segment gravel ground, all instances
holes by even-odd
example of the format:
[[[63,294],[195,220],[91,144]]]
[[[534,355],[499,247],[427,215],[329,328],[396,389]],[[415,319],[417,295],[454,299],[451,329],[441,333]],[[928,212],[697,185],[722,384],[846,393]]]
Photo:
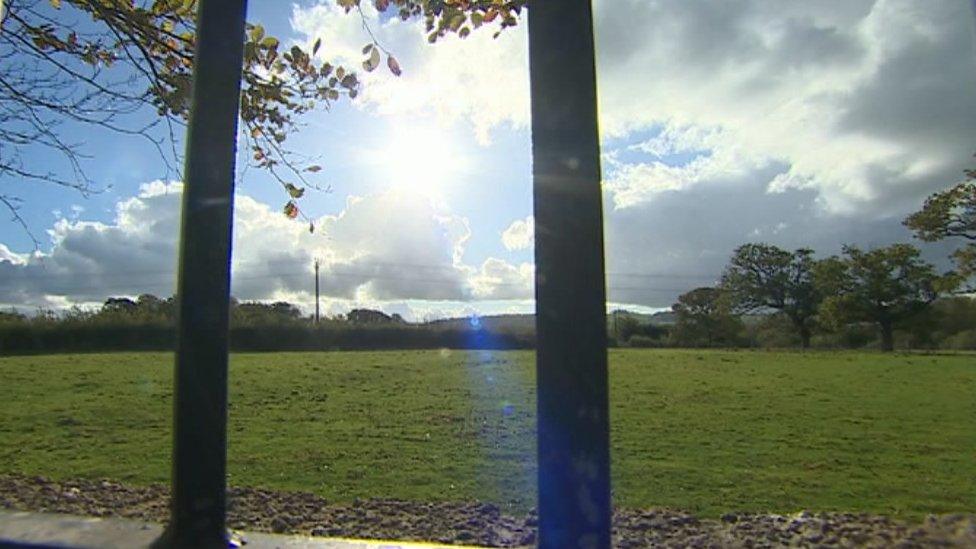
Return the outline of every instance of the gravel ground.
[[[310,493],[280,492],[248,488],[230,488],[229,524],[233,529],[318,536],[413,540],[504,547],[534,545],[536,537],[536,519],[533,513],[522,516],[505,515],[494,505],[474,502],[426,503],[375,499],[358,500],[348,504],[332,504]],[[976,547],[976,515],[953,515],[931,516],[920,524],[900,522],[882,516],[803,512],[792,515],[725,514],[720,520],[699,519],[690,514],[664,509],[632,510],[617,509],[614,518],[614,546],[620,548],[661,547]],[[40,511],[108,517],[114,516],[162,523],[167,517],[168,490],[167,486],[133,487],[110,481],[75,480],[55,481],[41,477],[0,475],[0,509]]]

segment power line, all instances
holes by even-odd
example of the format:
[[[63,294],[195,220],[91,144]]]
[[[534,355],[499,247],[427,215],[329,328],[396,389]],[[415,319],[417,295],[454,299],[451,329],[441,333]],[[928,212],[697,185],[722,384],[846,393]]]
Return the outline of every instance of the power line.
[[[39,280],[56,281],[62,279],[63,283],[53,282],[48,289],[52,295],[65,295],[73,293],[107,294],[112,293],[128,293],[118,287],[131,288],[136,293],[149,293],[150,290],[175,291],[175,271],[148,270],[110,271],[98,273],[57,273],[29,274],[25,273],[21,276],[8,276],[0,280],[0,289],[5,287],[13,291],[21,289],[18,283]],[[372,270],[328,270],[324,272],[333,279],[362,280],[361,285],[376,281],[386,281],[425,285],[470,286],[472,281],[458,277],[408,276],[404,274],[389,274]],[[232,276],[232,283],[271,279],[303,279],[315,272],[317,291],[319,286],[318,275],[320,262],[316,261],[311,270],[293,270],[256,274],[239,274]],[[608,278],[623,278],[653,280],[716,280],[716,278],[698,274],[692,275],[665,273],[608,273]],[[633,284],[633,280],[628,284],[608,284],[607,290],[645,293],[683,293],[695,285],[642,286]],[[455,267],[385,262],[376,262],[372,265],[418,268],[461,274]],[[531,281],[523,282],[507,282],[488,278],[486,285],[497,288],[523,288],[531,285]],[[272,263],[251,261],[240,263],[251,265],[257,263],[279,266],[290,262]]]
[[[175,282],[176,271],[155,269],[153,270],[134,270],[124,271],[114,270],[95,273],[87,272],[33,273],[5,277],[0,283],[13,280],[30,280],[41,279],[74,278],[81,276],[96,276],[100,278],[130,278],[136,276],[156,276],[161,275],[172,276]],[[655,279],[672,279],[683,280],[690,279],[715,281],[718,277],[711,275],[698,274],[662,273],[619,273],[607,272],[607,277]],[[304,270],[285,270],[276,272],[260,274],[244,274],[234,275],[234,279],[244,279],[267,278],[290,276],[306,276],[312,271]],[[384,266],[394,268],[410,267],[441,271],[447,273],[457,272],[458,268],[450,266],[417,265],[406,263],[378,262],[371,262],[370,265]],[[373,272],[363,271],[326,271],[337,276],[367,276],[377,278],[389,278],[389,276]],[[289,262],[260,262],[261,265],[275,266],[285,264]],[[233,267],[241,267],[238,263]],[[246,264],[255,264],[253,261]]]
[[[328,275],[335,278],[356,279],[362,279],[364,284],[374,280],[379,280],[425,284],[451,285],[468,282],[463,279],[434,278],[422,277],[411,277],[363,272],[346,272],[330,271]],[[119,286],[142,287],[151,286],[155,287],[167,284],[175,285],[175,280],[147,280],[143,278],[126,284],[122,283],[112,284],[105,283],[99,284],[54,284],[51,290],[68,291],[78,291],[87,290],[92,291],[113,286]],[[232,277],[232,282],[268,279],[303,279],[311,273],[307,272],[273,273],[257,275],[238,275]],[[610,290],[652,292],[685,292],[689,287],[673,287],[623,286],[610,284],[606,287]],[[490,281],[485,284],[497,287],[523,287],[529,283]],[[0,281],[0,288],[6,285],[12,286],[14,290],[18,287],[11,284],[17,280],[5,279]],[[128,275],[118,274],[118,277],[132,278]],[[25,277],[19,280],[26,281],[34,279]]]

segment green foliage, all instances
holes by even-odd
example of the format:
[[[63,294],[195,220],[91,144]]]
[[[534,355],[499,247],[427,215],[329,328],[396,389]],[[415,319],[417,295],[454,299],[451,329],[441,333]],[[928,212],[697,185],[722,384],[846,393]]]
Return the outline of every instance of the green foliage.
[[[303,318],[300,309],[290,303],[284,302],[264,303],[258,302],[247,302],[241,303],[231,302],[231,325],[235,327],[268,326],[288,326],[302,324],[307,324],[307,319]]]
[[[958,350],[976,350],[976,328],[956,333],[946,338],[943,344],[944,348]]]
[[[972,457],[976,451],[976,402],[972,397],[976,376],[971,355],[882,355],[875,353],[652,351],[628,349],[610,352],[611,445],[614,504],[629,508],[671,507],[715,517],[729,511],[792,513],[800,510],[880,513],[921,520],[929,513],[970,512],[976,505],[976,478],[972,473]],[[434,352],[234,354],[230,357],[228,484],[314,492],[332,501],[350,502],[357,498],[398,498],[419,501],[486,501],[519,512],[535,505],[535,360],[531,352]],[[137,485],[169,482],[172,400],[172,357],[171,353],[0,357],[0,472],[66,478],[113,478]]]
[[[976,241],[976,221],[976,170],[971,169],[965,171],[966,180],[948,189],[934,194],[927,198],[921,210],[905,219],[904,224],[915,232],[916,237],[928,242],[936,241],[951,237],[972,241],[952,253],[957,265],[959,275],[965,280],[976,275]]]
[[[345,315],[346,321],[356,324],[390,324],[403,323],[403,319],[398,314],[388,315],[381,311],[368,309],[354,309]]]
[[[812,346],[822,349],[854,349],[877,348],[878,334],[877,327],[872,323],[857,322],[843,325],[830,331],[823,331],[812,337]]]
[[[970,349],[967,345],[968,338],[966,334],[976,330],[976,300],[966,296],[956,296],[937,300],[924,312],[902,325],[902,338],[908,348],[937,349]]]
[[[608,317],[608,334],[611,339],[611,346],[652,347],[667,347],[670,333],[670,327],[656,325],[649,322],[642,322],[635,316],[625,310],[617,310],[610,313]]]
[[[611,320],[615,334],[619,339],[625,341],[640,331],[640,323],[637,319],[630,315],[617,313],[613,315]]]
[[[812,249],[799,249],[791,253],[772,245],[761,243],[748,243],[736,249],[722,276],[722,287],[729,292],[732,306],[736,310],[746,312],[769,310],[779,311],[792,322],[804,348],[808,347],[814,318],[822,298],[814,283],[813,274],[815,263]]]
[[[810,345],[803,346],[801,339],[795,328],[793,322],[782,313],[777,313],[762,317],[759,321],[745,326],[747,337],[752,344],[757,347],[773,349],[780,348],[788,348],[801,346],[805,348]]]
[[[958,277],[950,274],[937,275],[932,265],[922,260],[918,249],[908,244],[894,244],[888,247],[863,251],[853,246],[844,246],[844,258],[832,257],[820,262],[816,270],[816,283],[826,297],[821,308],[821,319],[825,324],[835,327],[851,321],[868,321],[878,324],[882,340],[882,350],[893,350],[894,328],[922,312],[941,294],[952,290],[958,283]]]
[[[627,347],[636,348],[663,348],[668,346],[667,333],[665,333],[663,337],[656,337],[640,334],[632,335],[626,342]]]
[[[922,209],[906,218],[904,224],[915,232],[917,237],[928,242],[938,241],[948,237],[960,237],[976,239],[976,183],[963,182],[943,191],[934,194],[927,198]],[[976,178],[973,171],[969,171],[969,180]]]
[[[742,330],[742,321],[732,314],[729,294],[720,288],[702,287],[690,291],[680,296],[672,308],[677,317],[677,322],[671,334],[672,340],[676,345],[693,347],[734,346],[739,343],[739,335]]]
[[[963,296],[956,296],[936,301],[932,306],[933,312],[938,321],[939,331],[948,334],[953,334],[967,330],[976,329],[976,298]]]
[[[961,277],[968,280],[976,275],[976,244],[969,243],[953,252],[952,256],[957,264],[958,272]]]
[[[26,321],[26,316],[16,311],[13,310],[9,311],[0,311],[0,324],[11,323],[22,323]]]
[[[317,325],[290,303],[239,302],[232,298],[230,316],[232,349],[255,351],[418,348],[468,348],[519,349],[534,347],[534,318],[530,315],[506,315],[482,318],[476,327],[467,319],[445,319],[419,324],[406,323],[399,315],[388,315],[378,310],[358,309],[337,317],[327,318]],[[15,311],[0,312],[0,354],[145,350],[168,350],[174,347],[175,299],[143,294],[134,300],[123,297],[110,298],[98,309],[73,308],[59,312],[39,311],[31,317]],[[966,348],[955,335],[976,329],[976,299],[956,296],[936,300],[930,307],[898,324],[895,334],[899,346],[922,349]],[[677,325],[640,322],[640,317],[621,310],[607,315],[610,346],[632,347],[709,346],[707,328],[715,328],[716,311],[706,311],[704,318],[689,317]],[[719,323],[710,345],[775,348],[798,346],[799,339],[790,320],[782,314],[756,315],[738,318],[718,314]],[[878,348],[877,330],[872,322],[844,322],[835,326],[832,332],[812,336],[813,348]]]
[[[389,316],[379,311],[355,310],[346,318],[327,319],[318,325],[302,315],[298,308],[286,302],[265,303],[253,302],[239,303],[232,298],[230,316],[230,345],[232,350],[269,352],[286,350],[391,349],[443,348],[468,349],[525,349],[534,347],[535,337],[531,331],[500,328],[475,329],[468,325],[439,324],[427,325],[408,324],[398,315]],[[175,304],[173,298],[163,299],[144,294],[135,301],[125,298],[111,298],[98,310],[73,309],[57,315],[49,311],[31,317],[8,313],[0,314],[0,354],[153,350],[172,350],[175,342]]]

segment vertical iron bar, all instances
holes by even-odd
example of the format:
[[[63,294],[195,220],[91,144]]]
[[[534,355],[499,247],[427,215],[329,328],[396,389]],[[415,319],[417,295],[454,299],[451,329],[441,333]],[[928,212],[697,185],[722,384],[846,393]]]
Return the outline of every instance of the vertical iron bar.
[[[170,524],[157,545],[176,547],[226,547],[226,437],[229,300],[235,154],[242,66],[246,0],[199,0],[197,11],[197,42],[193,75],[192,108],[187,134],[178,289],[178,319],[174,400],[174,433],[171,513]]]
[[[539,498],[540,548],[609,548],[611,522],[606,314],[602,208],[592,10],[589,0],[532,0],[528,9],[531,88],[536,270]]]

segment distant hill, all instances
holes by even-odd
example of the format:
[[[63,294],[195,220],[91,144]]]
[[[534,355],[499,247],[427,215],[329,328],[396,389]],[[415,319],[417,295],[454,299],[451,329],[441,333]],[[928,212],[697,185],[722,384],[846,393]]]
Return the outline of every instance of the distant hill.
[[[535,328],[535,316],[530,314],[509,314],[507,315],[496,315],[440,319],[424,323],[422,325],[435,328],[452,329],[483,329],[495,332],[507,332],[514,333],[533,332]]]
[[[422,324],[429,327],[449,329],[483,329],[496,332],[507,332],[514,333],[533,332],[535,328],[535,314],[507,314],[505,315],[493,315],[474,317],[465,317],[433,320]],[[663,311],[651,314],[638,313],[629,311],[619,310],[608,314],[608,323],[612,322],[614,315],[634,317],[642,324],[669,325],[676,323],[676,317],[672,311]]]
[[[608,321],[611,321],[615,315],[619,318],[625,316],[637,319],[642,324],[665,325],[675,324],[676,320],[676,315],[670,311],[661,311],[650,314],[640,313],[623,310],[616,310],[608,314]]]

